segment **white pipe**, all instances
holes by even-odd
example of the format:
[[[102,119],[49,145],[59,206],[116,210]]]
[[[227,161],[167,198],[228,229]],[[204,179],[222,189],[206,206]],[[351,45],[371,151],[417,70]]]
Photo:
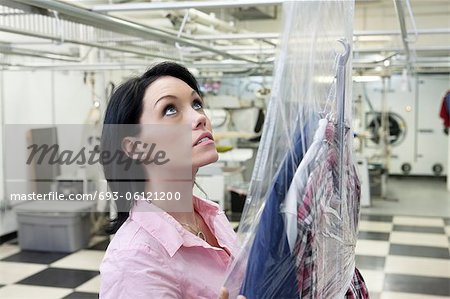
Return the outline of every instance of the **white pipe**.
[[[404,51],[404,48],[386,48],[380,47],[378,48],[364,48],[354,49],[353,52],[381,52],[385,52]],[[430,46],[428,47],[417,47],[413,49],[416,51],[425,51],[423,52],[430,51],[450,51],[450,46]]]
[[[277,48],[259,47],[255,46],[246,48],[240,48],[237,46],[217,46],[217,48],[228,49],[225,51],[229,51],[229,53],[240,53],[246,55],[263,53],[266,54],[271,54],[269,53],[275,54]],[[390,52],[403,52],[405,48],[383,48],[362,48],[358,49],[358,48],[354,49],[353,52],[367,53]],[[417,52],[422,52],[443,51],[450,51],[450,46],[432,46],[430,47],[421,47],[413,49]],[[205,52],[200,52],[196,49],[192,48],[193,53],[203,53]]]
[[[213,26],[217,29],[225,31],[233,32],[237,32],[238,31],[236,27],[226,22],[215,17],[195,9],[189,9],[189,14],[190,20],[204,25]]]
[[[13,71],[27,69],[33,70],[34,69],[45,70],[43,69],[52,70],[111,70],[134,69],[144,69],[148,66],[140,62],[116,63],[82,63],[84,64],[76,63],[52,64],[29,64],[25,65],[21,64],[9,64],[0,62],[0,65],[4,65],[9,70]],[[198,69],[219,69],[224,70],[240,68],[253,68],[264,65],[269,67],[272,65],[263,63],[255,64],[239,61],[230,61],[224,60],[221,62],[210,61],[202,62],[195,62],[194,64],[186,63],[186,67],[194,67]]]
[[[242,60],[250,62],[256,62],[246,57],[236,56],[216,49],[207,45],[183,38],[179,38],[163,32],[159,32],[155,29],[141,25],[136,23],[106,15],[101,14],[70,5],[66,4],[62,2],[46,0],[34,0],[31,5],[33,7],[39,7],[45,9],[58,11],[61,14],[70,17],[78,22],[113,31],[123,34],[139,37],[145,39],[154,39],[166,42],[177,42],[181,45],[186,46],[191,46],[208,51],[233,59]],[[30,1],[25,0],[15,0],[28,6]]]
[[[215,0],[211,1],[183,1],[165,2],[127,3],[121,4],[101,5],[93,6],[92,11],[103,12],[121,11],[154,10],[174,10],[194,8],[212,8],[235,7],[258,6],[276,5],[281,4],[286,0],[241,0],[237,1],[223,0],[222,1]]]
[[[237,33],[235,34],[207,35],[187,37],[197,40],[228,40],[251,39],[279,39],[279,33]],[[354,36],[380,36],[397,35],[401,35],[401,32],[396,30],[384,30],[380,31],[354,31]],[[450,34],[450,28],[436,28],[432,29],[425,29],[417,30],[417,33],[421,35],[444,34]],[[415,32],[408,32],[408,34],[415,34]]]
[[[173,59],[172,57],[153,53],[149,53],[149,51],[132,48],[128,47],[126,48],[119,46],[109,46],[105,44],[98,43],[94,43],[86,42],[78,40],[72,40],[66,39],[65,42],[70,43],[104,49],[112,51],[122,52],[135,54],[153,58],[157,57],[170,60]],[[0,33],[1,31],[12,33],[51,40],[58,40],[58,38],[54,36],[47,35],[24,31],[8,27],[0,26]]]
[[[193,39],[198,40],[229,40],[250,39],[278,39],[280,34],[276,33],[238,33],[236,34],[230,34],[210,35],[196,36],[192,36]]]
[[[213,35],[217,33],[218,33],[218,31],[211,27],[209,27],[205,25],[200,24],[190,23],[185,26],[187,32],[191,34],[204,34]]]
[[[77,63],[67,64],[30,64],[28,65],[4,63],[0,62],[0,66],[4,65],[4,69],[15,71],[26,70],[24,69],[32,70],[36,69],[41,70],[45,69],[52,70],[122,70],[126,69],[139,70],[143,70],[148,66],[140,62],[108,63],[84,64]],[[273,63],[270,62],[255,64],[239,61],[232,61],[224,60],[220,62],[215,61],[195,62],[194,64],[186,63],[188,67],[192,66],[198,69],[209,69],[225,71],[238,68],[245,69],[258,67],[270,70],[273,68]],[[450,63],[446,62],[419,62],[414,65],[418,68],[426,68],[419,71],[424,72],[427,68],[433,68],[438,69],[441,71],[448,71],[450,68]],[[401,71],[404,67],[405,61],[397,61],[390,65],[390,71]],[[374,65],[373,63],[353,63],[353,69],[357,69],[361,68],[366,69],[373,69]]]
[[[398,17],[400,27],[401,31],[402,41],[404,46],[404,50],[406,55],[407,61],[406,67],[408,75],[412,75],[412,67],[413,59],[411,53],[411,51],[409,45],[408,33],[407,31],[405,17],[403,8],[403,4],[401,0],[394,0],[395,9],[396,9]],[[408,79],[408,91],[412,92],[412,88],[410,83]]]
[[[257,51],[262,50],[275,50],[275,47],[271,46],[263,45],[260,46],[256,45],[234,45],[230,46],[217,46],[217,49],[225,51],[232,50],[238,51],[241,50],[253,50]]]

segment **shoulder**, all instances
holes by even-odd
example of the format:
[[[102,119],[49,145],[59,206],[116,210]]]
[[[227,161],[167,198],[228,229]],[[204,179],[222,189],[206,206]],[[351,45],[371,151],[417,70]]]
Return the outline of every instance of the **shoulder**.
[[[101,299],[150,298],[181,298],[180,291],[181,287],[178,276],[170,266],[169,256],[160,243],[150,234],[132,220],[128,219],[116,233],[106,251],[100,266],[101,285],[99,294]]]
[[[128,261],[131,259],[138,259],[144,256],[151,256],[155,259],[146,259],[147,263],[152,261],[159,262],[169,256],[164,254],[163,247],[158,240],[138,223],[130,218],[128,218],[112,238],[103,258],[102,265],[112,262],[119,268],[124,260]]]

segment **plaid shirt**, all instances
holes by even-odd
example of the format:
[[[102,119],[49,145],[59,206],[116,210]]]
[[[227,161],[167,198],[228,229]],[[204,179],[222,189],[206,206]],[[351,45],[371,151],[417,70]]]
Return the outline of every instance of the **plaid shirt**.
[[[346,293],[344,298],[368,298],[368,293],[363,279],[359,272],[354,266],[354,248],[357,237],[357,224],[359,211],[360,185],[355,168],[350,160],[349,150],[345,150],[345,162],[343,172],[340,177],[337,171],[338,165],[338,148],[335,137],[333,124],[328,123],[324,140],[310,148],[316,155],[299,173],[306,187],[297,190],[299,194],[297,219],[298,231],[294,250],[299,288],[300,298],[335,298],[344,296],[341,286],[348,283],[350,286]],[[344,188],[341,199],[338,193],[338,183],[340,179],[344,179]],[[342,259],[342,256],[349,256],[352,258]]]
[[[369,293],[364,280],[362,276],[357,268],[355,268],[355,270],[351,285],[344,297],[346,299],[369,299]]]

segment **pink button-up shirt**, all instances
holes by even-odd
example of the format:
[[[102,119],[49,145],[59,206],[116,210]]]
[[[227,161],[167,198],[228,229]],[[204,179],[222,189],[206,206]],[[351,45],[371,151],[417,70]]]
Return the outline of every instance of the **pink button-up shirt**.
[[[213,247],[203,240],[186,230],[171,216],[152,204],[139,200],[130,212],[130,216],[117,232],[108,247],[100,267],[101,280],[100,299],[189,298],[218,298],[220,289],[223,285],[225,272],[232,258],[224,249]],[[217,239],[219,245],[227,250],[232,256],[236,254],[237,238],[225,215],[215,203],[195,197],[193,201],[196,209]]]

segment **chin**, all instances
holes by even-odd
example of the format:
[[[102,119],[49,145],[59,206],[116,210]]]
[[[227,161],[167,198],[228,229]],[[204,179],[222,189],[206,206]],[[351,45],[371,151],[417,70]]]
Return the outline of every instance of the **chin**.
[[[209,151],[211,152],[201,154],[201,157],[195,157],[193,160],[193,167],[197,168],[205,166],[213,163],[217,161],[218,159],[218,155],[217,151]]]

